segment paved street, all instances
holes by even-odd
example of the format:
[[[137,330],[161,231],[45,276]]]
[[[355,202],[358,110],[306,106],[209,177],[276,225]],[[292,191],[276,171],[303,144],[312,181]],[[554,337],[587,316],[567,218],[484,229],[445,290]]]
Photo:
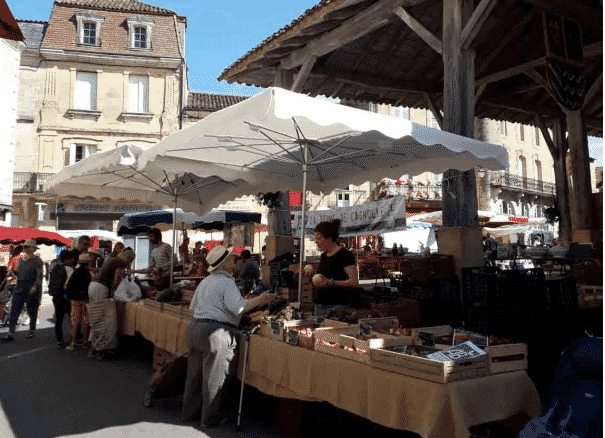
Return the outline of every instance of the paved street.
[[[53,325],[47,320],[53,316],[53,307],[50,297],[45,293],[40,310],[39,328],[34,339],[24,339],[28,326],[20,326],[12,343],[0,344],[0,437],[5,438],[46,438],[85,433],[120,425],[132,425],[140,422],[163,423],[167,425],[188,426],[189,436],[223,437],[237,435],[234,421],[206,434],[194,430],[195,423],[183,424],[180,419],[181,396],[163,399],[155,399],[152,408],[142,406],[142,399],[152,375],[152,367],[148,349],[139,348],[129,351],[123,351],[119,357],[109,357],[100,362],[94,359],[87,359],[84,351],[71,352],[56,348]],[[244,418],[242,432],[247,437],[281,437],[274,427],[266,428],[253,418]],[[2,328],[0,334],[5,333],[8,328]]]

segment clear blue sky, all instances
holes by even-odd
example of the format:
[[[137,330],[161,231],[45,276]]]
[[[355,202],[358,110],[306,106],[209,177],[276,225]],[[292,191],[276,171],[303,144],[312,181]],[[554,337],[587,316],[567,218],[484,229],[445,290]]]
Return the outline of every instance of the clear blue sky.
[[[319,0],[263,0],[259,1],[237,0],[226,2],[191,0],[151,0],[146,2],[172,10],[187,18],[187,41],[186,53],[189,70],[189,86],[192,91],[237,95],[253,95],[262,90],[255,87],[249,87],[216,81],[222,71],[266,38],[301,15],[305,11],[319,2]],[[53,4],[53,0],[6,0],[16,19],[48,21]],[[591,157],[595,158],[595,165],[602,166],[602,140],[590,137],[589,144]]]

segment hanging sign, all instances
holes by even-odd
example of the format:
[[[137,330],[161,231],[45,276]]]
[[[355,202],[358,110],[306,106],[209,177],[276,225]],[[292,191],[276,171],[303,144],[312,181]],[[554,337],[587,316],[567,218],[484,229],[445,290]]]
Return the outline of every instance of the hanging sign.
[[[335,219],[340,219],[341,223],[340,232],[340,237],[359,236],[402,230],[406,229],[405,196],[397,196],[389,199],[347,207],[333,208],[329,210],[306,212],[306,235],[310,235],[318,223]],[[302,212],[295,212],[294,217],[292,235],[296,237],[301,235]]]

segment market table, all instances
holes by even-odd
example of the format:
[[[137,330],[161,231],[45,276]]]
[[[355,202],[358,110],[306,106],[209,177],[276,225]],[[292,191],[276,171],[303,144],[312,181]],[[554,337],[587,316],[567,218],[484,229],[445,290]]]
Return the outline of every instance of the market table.
[[[295,346],[267,337],[254,335],[250,337],[249,358],[246,368],[246,383],[267,394],[278,397],[310,401],[326,401],[337,407],[374,422],[395,429],[412,431],[426,438],[451,437],[469,437],[469,426],[507,419],[521,413],[531,418],[541,414],[541,406],[537,390],[525,371],[505,373],[442,384],[372,368],[366,364]],[[240,348],[238,375],[241,381],[244,348]]]

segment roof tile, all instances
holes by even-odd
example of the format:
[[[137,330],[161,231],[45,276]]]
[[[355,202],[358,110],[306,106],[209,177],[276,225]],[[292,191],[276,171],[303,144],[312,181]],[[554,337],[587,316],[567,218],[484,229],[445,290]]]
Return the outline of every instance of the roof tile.
[[[23,20],[17,20],[19,27],[25,38],[25,44],[28,49],[39,49],[43,38],[45,33],[48,26],[48,22],[43,21]]]
[[[167,14],[175,14],[174,11],[152,5],[136,0],[56,0],[55,4],[90,7],[97,9],[104,9],[125,11],[144,12]]]
[[[203,110],[208,111],[217,111],[238,103],[243,101],[249,97],[245,96],[222,95],[197,92],[191,92],[188,94],[187,105],[187,109]]]

